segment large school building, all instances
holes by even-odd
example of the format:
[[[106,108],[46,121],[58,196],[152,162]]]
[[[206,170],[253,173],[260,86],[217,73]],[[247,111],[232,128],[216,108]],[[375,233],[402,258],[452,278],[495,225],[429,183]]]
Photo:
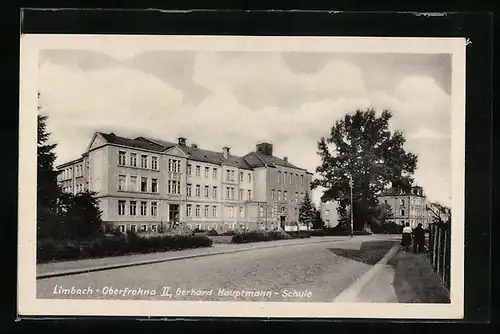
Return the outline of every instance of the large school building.
[[[180,138],[174,143],[144,137],[126,138],[114,134],[97,132],[80,158],[58,166],[60,173],[57,179],[64,190],[74,194],[87,189],[96,192],[99,200],[103,221],[117,226],[121,231],[154,232],[160,228],[180,224],[204,230],[215,229],[219,231],[235,229],[282,229],[297,222],[300,205],[306,191],[310,189],[313,174],[290,163],[286,157],[280,158],[273,155],[273,145],[269,143],[258,144],[255,151],[241,157],[232,155],[229,148],[225,147],[219,152],[203,149],[194,144],[188,145],[185,138]]]

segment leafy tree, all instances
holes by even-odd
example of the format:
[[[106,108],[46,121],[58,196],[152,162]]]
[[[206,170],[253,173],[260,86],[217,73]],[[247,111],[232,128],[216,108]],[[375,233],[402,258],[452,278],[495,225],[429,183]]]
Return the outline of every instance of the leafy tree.
[[[430,214],[431,218],[434,223],[441,223],[439,224],[451,222],[451,209],[448,207],[437,202],[429,202],[429,203],[426,207],[427,210]]]
[[[301,205],[299,209],[299,217],[298,219],[300,223],[305,225],[309,228],[310,224],[312,224],[315,218],[315,213],[316,209],[313,204],[308,191],[306,191],[304,198]]]
[[[63,220],[65,224],[67,233],[66,238],[70,238],[85,239],[95,237],[99,235],[103,232],[103,222],[101,219],[102,211],[100,210],[98,201],[95,196],[97,193],[86,190],[75,195],[70,195],[70,199],[71,203],[69,204]]]
[[[321,211],[315,208],[314,213],[314,219],[312,223],[314,229],[323,229],[325,226],[325,224],[321,217]]]
[[[54,170],[54,163],[56,156],[54,150],[57,144],[48,144],[50,134],[46,129],[47,116],[39,114],[37,120],[38,124],[37,139],[37,223],[38,237],[47,237],[56,231],[59,224],[58,207],[61,190],[57,182],[57,176],[59,172]],[[40,110],[40,106],[37,108]]]
[[[372,232],[377,233],[381,232],[386,230],[386,226],[388,222],[388,220],[392,219],[394,216],[393,211],[390,205],[388,204],[383,203],[378,205],[377,210],[377,214],[371,225],[371,228]]]
[[[328,138],[322,137],[318,143],[318,152],[322,161],[316,170],[320,177],[312,182],[313,189],[319,186],[325,189],[321,200],[325,202],[333,199],[338,202],[338,212],[341,219],[347,219],[347,208],[350,204],[350,176],[352,176],[353,184],[354,229],[363,229],[366,223],[370,224],[376,219],[378,202],[377,195],[389,185],[404,190],[409,190],[413,181],[412,176],[417,166],[417,156],[412,153],[406,152],[404,148],[405,138],[400,131],[391,132],[388,127],[392,114],[385,109],[379,118],[373,109],[364,111],[358,110],[354,113],[345,115],[344,119],[337,121],[331,128]]]

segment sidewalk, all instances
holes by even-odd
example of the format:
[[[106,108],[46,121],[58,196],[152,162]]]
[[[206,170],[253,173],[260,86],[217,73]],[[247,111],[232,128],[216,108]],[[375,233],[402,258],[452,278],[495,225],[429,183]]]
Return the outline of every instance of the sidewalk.
[[[202,248],[144,254],[139,254],[122,256],[66,261],[38,264],[37,267],[37,279],[74,274],[93,271],[140,265],[198,257],[238,252],[259,249],[306,244],[311,243],[327,242],[349,240],[347,236],[334,237],[313,237],[309,239],[297,239],[261,242],[242,244],[215,244],[209,248]]]
[[[400,250],[379,272],[365,287],[356,298],[356,302],[375,303],[449,303],[449,295],[447,290],[433,272],[430,264],[426,258],[427,254],[416,254]]]

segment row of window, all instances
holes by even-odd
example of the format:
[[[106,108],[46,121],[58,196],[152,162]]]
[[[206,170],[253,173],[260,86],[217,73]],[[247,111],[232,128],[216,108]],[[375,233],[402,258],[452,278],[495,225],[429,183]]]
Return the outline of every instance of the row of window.
[[[84,190],[84,185],[82,184],[77,184],[76,186],[75,184],[75,189],[76,193],[83,192]],[[73,187],[71,185],[62,188],[63,192],[70,193],[74,192],[73,191]]]
[[[297,192],[295,192],[295,196],[293,197],[288,198],[288,193],[287,191],[283,191],[283,200],[286,201],[290,200],[291,201],[297,203],[303,199],[304,194],[302,192],[300,195],[300,199],[299,197],[299,193]],[[275,189],[271,189],[271,199],[274,200],[281,201],[282,199],[282,191],[280,190],[279,189],[276,193]],[[277,193],[277,197],[276,195]]]
[[[147,216],[148,214],[151,216],[157,216],[158,212],[158,203],[156,202],[140,201],[140,202],[133,200],[128,201],[128,206],[127,201],[123,200],[118,200],[118,215],[123,216],[127,215],[132,216]],[[149,206],[149,211],[148,209]],[[138,210],[139,207],[139,212]]]
[[[235,188],[233,187],[226,187],[226,194],[225,198],[228,199],[236,200],[235,192]],[[245,194],[243,189],[240,189],[239,192],[239,200],[245,200],[244,195]],[[252,198],[252,192],[251,190],[247,190],[246,194],[247,196],[246,198],[249,202]]]
[[[123,151],[118,151],[118,163],[120,166],[137,167],[141,168],[146,169],[158,170],[158,157],[154,156],[150,156],[146,154],[140,154],[140,164],[138,167],[138,154],[130,152],[128,155],[129,158],[127,162],[127,152]]]
[[[83,165],[79,164],[74,166],[68,167],[60,171],[59,178],[61,180],[65,180],[83,176],[84,174]]]
[[[209,199],[210,195],[210,186],[206,185],[204,187],[204,197]],[[189,197],[193,196],[193,190],[192,192],[193,187],[192,184],[187,184],[187,196]],[[201,186],[199,185],[195,185],[195,197],[201,197]],[[217,186],[213,186],[212,189],[212,198],[216,199],[217,198],[218,188]]]
[[[200,177],[201,175],[201,167],[200,165],[196,165],[195,168],[195,175],[196,177]],[[218,168],[212,168],[212,179],[217,180],[218,170]],[[209,178],[210,172],[210,167],[205,167],[204,170],[204,176],[205,178]],[[193,168],[192,164],[188,164],[187,167],[187,174],[188,176],[192,176],[192,168]]]
[[[212,207],[210,211],[210,205],[204,205],[203,216],[204,217],[206,218],[211,217],[218,217],[218,206],[214,205]],[[193,217],[193,205],[191,204],[187,204],[186,209],[186,216],[189,217]],[[201,205],[194,205],[195,210],[194,211],[194,217],[201,217]]]
[[[300,186],[304,186],[304,175],[295,174],[286,172],[277,171],[277,183],[280,184],[299,185],[299,177],[300,179]]]
[[[158,179],[156,178],[140,177],[140,184],[139,181],[139,177],[135,175],[130,175],[127,179],[127,175],[120,174],[118,177],[118,190],[121,191],[145,192],[158,193]]]
[[[157,232],[158,230],[158,225],[154,224],[142,224],[140,228],[140,231],[143,232],[149,232],[147,231],[153,232]],[[130,228],[128,230],[132,232],[138,232],[136,224],[129,224]],[[122,224],[118,225],[119,232],[125,233],[126,229],[126,225]]]

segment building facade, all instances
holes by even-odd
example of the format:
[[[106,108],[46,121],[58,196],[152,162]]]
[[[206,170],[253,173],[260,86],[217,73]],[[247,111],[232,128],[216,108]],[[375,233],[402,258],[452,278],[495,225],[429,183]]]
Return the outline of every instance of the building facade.
[[[201,149],[195,144],[187,145],[185,137],[174,143],[144,137],[128,138],[97,132],[80,158],[58,166],[59,173],[58,180],[63,190],[74,194],[88,189],[97,193],[103,221],[117,226],[121,231],[154,232],[160,228],[181,224],[204,230],[267,229],[282,228],[297,221],[299,208],[305,192],[309,190],[313,174],[288,162],[286,157],[282,159],[274,156],[272,144],[264,143],[257,145],[256,150],[242,157],[232,155],[226,146],[219,152]]]
[[[393,218],[387,221],[390,222],[394,222],[404,226],[408,222],[411,228],[415,228],[420,222],[425,229],[429,223],[429,216],[426,208],[427,204],[427,200],[422,187],[414,186],[411,191],[405,192],[400,189],[392,188],[378,196],[379,203],[387,204],[391,207]]]
[[[321,202],[320,205],[320,212],[321,218],[323,221],[326,227],[334,227],[338,225],[338,214],[337,210],[338,204],[334,201],[330,201],[325,203]]]

